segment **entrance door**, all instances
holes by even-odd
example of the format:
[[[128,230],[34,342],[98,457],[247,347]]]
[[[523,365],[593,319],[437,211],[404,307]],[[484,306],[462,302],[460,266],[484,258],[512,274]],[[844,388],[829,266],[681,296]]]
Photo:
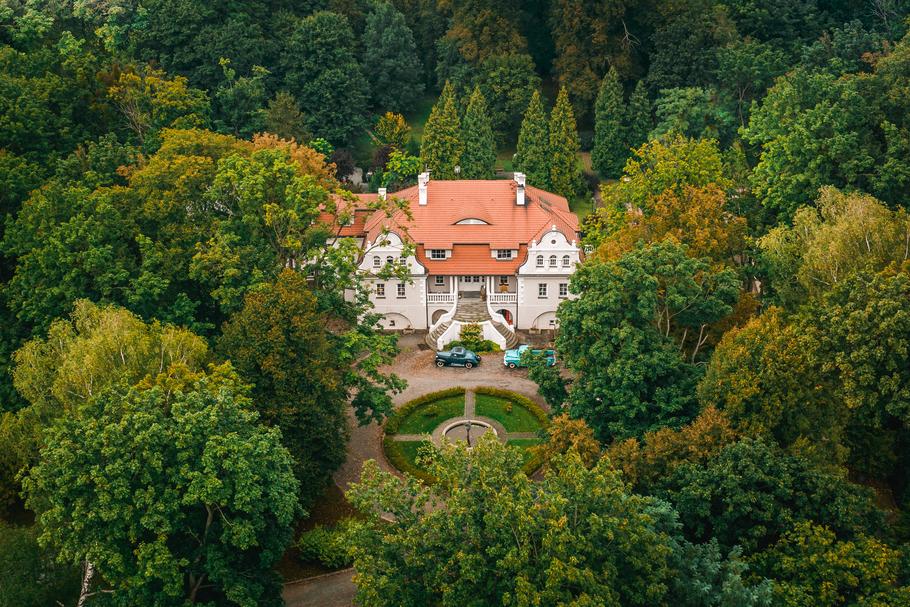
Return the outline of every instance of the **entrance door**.
[[[509,310],[501,309],[496,312],[503,316],[507,323],[511,326],[513,325],[513,321],[512,314]]]

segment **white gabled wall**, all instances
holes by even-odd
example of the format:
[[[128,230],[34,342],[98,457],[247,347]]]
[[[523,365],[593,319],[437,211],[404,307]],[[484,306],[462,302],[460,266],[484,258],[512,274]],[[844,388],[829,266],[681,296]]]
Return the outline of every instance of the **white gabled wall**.
[[[549,322],[555,319],[555,313],[560,303],[569,297],[560,297],[560,285],[568,285],[571,276],[580,260],[580,250],[574,240],[570,240],[554,226],[551,230],[544,234],[539,241],[532,242],[528,249],[528,259],[518,268],[518,299],[517,328],[522,330],[535,329],[552,329],[556,327]],[[546,295],[542,297],[539,293],[541,284],[546,284]],[[556,260],[555,267],[550,265],[550,259],[555,256]],[[570,265],[564,266],[564,259],[568,255]],[[543,258],[543,266],[538,265],[538,256]]]
[[[424,330],[428,328],[426,298],[427,287],[426,282],[427,278],[424,266],[418,262],[414,255],[406,256],[405,262],[412,281],[403,283],[396,278],[390,279],[375,278],[376,274],[385,266],[390,256],[393,263],[398,263],[404,250],[404,243],[399,235],[393,232],[379,237],[375,243],[367,242],[364,254],[358,269],[368,275],[374,275],[374,278],[367,278],[371,293],[370,298],[376,313],[384,315],[381,323],[384,328],[395,330],[415,329]],[[376,287],[377,282],[385,285],[385,297],[378,297]],[[398,289],[399,284],[404,284],[404,296],[399,298]],[[379,267],[375,266],[374,258],[379,258]]]

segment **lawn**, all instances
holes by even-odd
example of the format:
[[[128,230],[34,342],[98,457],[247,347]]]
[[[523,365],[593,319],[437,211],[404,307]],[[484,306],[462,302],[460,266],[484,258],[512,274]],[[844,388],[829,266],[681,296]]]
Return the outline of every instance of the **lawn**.
[[[413,111],[406,114],[405,118],[412,129],[411,133],[414,141],[419,145],[422,138],[424,128],[436,99],[436,95],[425,95],[416,103]]]
[[[587,196],[583,197],[574,198],[569,201],[570,210],[578,216],[579,221],[583,221],[585,217],[591,213],[593,209],[593,197]]]
[[[506,412],[506,405],[510,402],[506,399],[484,394],[476,394],[476,415],[483,417],[491,418],[502,424],[508,432],[533,432],[541,429],[541,423],[529,410],[513,402],[511,412]]]
[[[429,433],[446,420],[455,417],[460,417],[464,415],[464,394],[441,399],[416,408],[403,418],[398,428],[397,434],[420,434]]]

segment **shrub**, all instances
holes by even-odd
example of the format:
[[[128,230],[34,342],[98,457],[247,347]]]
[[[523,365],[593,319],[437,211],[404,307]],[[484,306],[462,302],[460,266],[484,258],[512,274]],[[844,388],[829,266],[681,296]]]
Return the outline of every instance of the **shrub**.
[[[540,423],[544,427],[549,426],[549,415],[545,410],[532,400],[522,395],[510,391],[492,387],[479,387],[474,390],[478,394],[483,394],[507,400],[509,405],[522,407],[528,410]],[[511,413],[511,407],[506,411]]]
[[[402,447],[402,443],[395,440],[388,436],[383,439],[383,445],[385,456],[391,465],[403,473],[408,474],[427,483],[432,483],[436,482],[436,478],[414,464],[406,455]]]
[[[490,340],[483,340],[476,344],[470,346],[459,340],[455,340],[447,344],[447,348],[449,349],[460,346],[473,351],[478,354],[501,351],[500,350],[499,346],[494,342]]]
[[[430,405],[426,407],[421,411],[421,415],[425,417],[433,417],[439,415],[440,411],[439,406],[435,405]]]
[[[504,406],[504,410],[507,414],[511,414],[513,411],[513,406],[511,402],[507,402]]]
[[[318,525],[312,529],[301,534],[297,543],[301,558],[306,561],[317,562],[331,569],[340,569],[352,566],[353,562],[352,556],[349,551],[350,542],[349,537],[354,526],[358,524],[354,519],[345,519],[336,526],[332,527],[325,527]]]
[[[390,435],[397,434],[401,421],[417,408],[423,405],[434,402],[443,398],[464,395],[465,389],[461,387],[455,387],[439,391],[426,394],[416,398],[406,403],[399,408],[388,417],[385,426],[385,434]]]

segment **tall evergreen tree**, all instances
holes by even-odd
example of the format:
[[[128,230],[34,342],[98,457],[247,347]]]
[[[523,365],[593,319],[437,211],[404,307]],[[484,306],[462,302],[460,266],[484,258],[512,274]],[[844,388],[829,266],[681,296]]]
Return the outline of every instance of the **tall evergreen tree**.
[[[594,169],[603,177],[616,177],[621,173],[628,155],[627,138],[624,127],[626,112],[622,85],[617,71],[612,66],[602,81],[595,107],[595,135],[591,158]]]
[[[467,179],[489,179],[493,177],[496,158],[495,142],[486,99],[477,85],[469,98],[462,124],[462,133],[463,151],[461,159],[461,176]]]
[[[626,149],[636,149],[649,140],[648,136],[653,127],[652,112],[652,106],[644,83],[641,79],[636,86],[629,101],[627,116],[628,120],[626,131],[626,140],[625,145]]]
[[[419,61],[413,35],[406,23],[403,15],[390,2],[377,2],[367,18],[363,41],[363,65],[365,73],[369,75],[372,89],[372,103],[375,108],[398,112],[411,110],[415,101],[422,94],[424,85],[422,68]]]
[[[463,147],[461,136],[460,121],[456,103],[454,89],[451,83],[447,82],[431,112],[426,124],[421,145],[420,158],[422,165],[431,172],[433,177],[437,179],[455,179],[454,167],[460,163]]]
[[[550,187],[550,152],[549,127],[546,113],[539,92],[535,90],[525,113],[518,138],[517,149],[514,162],[515,169],[525,173],[529,184],[546,189]]]
[[[582,184],[582,176],[578,158],[580,143],[573,111],[565,86],[558,93],[557,101],[552,111],[549,125],[550,159],[550,179],[552,190],[570,199],[579,194]]]

